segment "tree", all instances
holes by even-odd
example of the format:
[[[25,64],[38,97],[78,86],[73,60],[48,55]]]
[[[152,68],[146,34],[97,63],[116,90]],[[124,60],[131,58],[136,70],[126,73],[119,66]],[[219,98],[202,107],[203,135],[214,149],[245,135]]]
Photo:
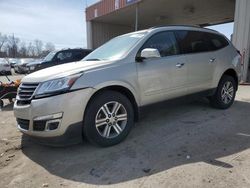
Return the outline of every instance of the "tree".
[[[23,41],[20,46],[19,52],[19,56],[23,58],[28,57],[28,51],[26,45],[25,41],[24,43]]]
[[[44,57],[49,53],[55,50],[55,47],[53,43],[48,42],[48,44],[47,42],[41,56]]]
[[[17,57],[18,51],[18,45],[20,41],[20,39],[15,37],[14,34],[8,37],[7,48],[7,52],[9,56],[14,58]]]
[[[55,45],[53,43],[49,42],[47,43],[46,43],[45,47],[45,51],[50,52],[55,50]]]
[[[0,32],[0,51],[1,53],[4,46],[7,41],[7,39],[8,39],[6,35],[2,35]]]
[[[29,57],[35,57],[36,55],[36,53],[35,46],[30,42],[27,48],[27,53]]]
[[[0,57],[4,57],[4,58],[8,57],[17,58],[23,58],[30,57],[35,58],[39,57],[40,58],[47,55],[50,52],[55,50],[55,47],[53,43],[49,42],[44,46],[42,41],[37,39],[32,42],[29,42],[28,46],[24,41],[21,41],[17,36],[16,38],[14,34],[8,36],[1,33],[0,34]]]
[[[42,54],[43,46],[43,42],[41,40],[37,40],[37,38],[34,42],[36,56],[40,57]]]

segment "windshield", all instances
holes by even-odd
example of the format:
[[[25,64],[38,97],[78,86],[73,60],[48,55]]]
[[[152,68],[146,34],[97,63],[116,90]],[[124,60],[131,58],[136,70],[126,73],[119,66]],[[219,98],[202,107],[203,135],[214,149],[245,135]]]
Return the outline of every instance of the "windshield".
[[[109,41],[100,47],[95,50],[83,59],[83,60],[87,61],[96,60],[116,60],[121,58],[128,53],[129,50],[140,40],[146,35],[146,32],[139,32],[137,33],[133,33],[125,35],[120,36],[113,39]]]
[[[57,52],[50,52],[44,59],[44,61],[51,61],[56,53]]]

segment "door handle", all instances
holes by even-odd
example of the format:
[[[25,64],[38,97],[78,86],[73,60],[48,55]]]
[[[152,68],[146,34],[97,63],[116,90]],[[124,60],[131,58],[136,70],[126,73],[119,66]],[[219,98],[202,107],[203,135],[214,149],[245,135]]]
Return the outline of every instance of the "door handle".
[[[180,63],[176,64],[176,67],[180,68],[186,64],[184,63]]]
[[[211,63],[215,62],[216,58],[212,58],[208,61]]]

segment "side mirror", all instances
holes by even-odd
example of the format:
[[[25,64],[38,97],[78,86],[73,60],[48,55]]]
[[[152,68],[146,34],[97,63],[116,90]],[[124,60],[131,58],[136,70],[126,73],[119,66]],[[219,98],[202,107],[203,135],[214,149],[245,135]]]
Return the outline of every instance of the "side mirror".
[[[145,59],[152,58],[157,58],[161,57],[160,53],[159,53],[158,49],[152,48],[146,48],[142,50],[141,54],[141,58]]]

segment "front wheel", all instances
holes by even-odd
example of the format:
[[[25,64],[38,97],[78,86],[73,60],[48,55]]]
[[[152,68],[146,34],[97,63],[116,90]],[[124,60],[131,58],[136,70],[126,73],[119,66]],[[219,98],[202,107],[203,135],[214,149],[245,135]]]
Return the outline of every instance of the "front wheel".
[[[127,97],[118,92],[114,91],[105,91],[96,95],[90,102],[88,106],[84,117],[83,132],[85,136],[91,143],[104,147],[111,146],[119,143],[124,140],[129,133],[134,123],[134,112],[131,103]]]
[[[218,86],[215,94],[211,97],[210,98],[210,102],[211,106],[212,106],[219,109],[226,109],[230,107],[234,102],[235,96],[236,94],[237,84],[234,78],[230,76],[226,75],[224,75],[221,79]]]

